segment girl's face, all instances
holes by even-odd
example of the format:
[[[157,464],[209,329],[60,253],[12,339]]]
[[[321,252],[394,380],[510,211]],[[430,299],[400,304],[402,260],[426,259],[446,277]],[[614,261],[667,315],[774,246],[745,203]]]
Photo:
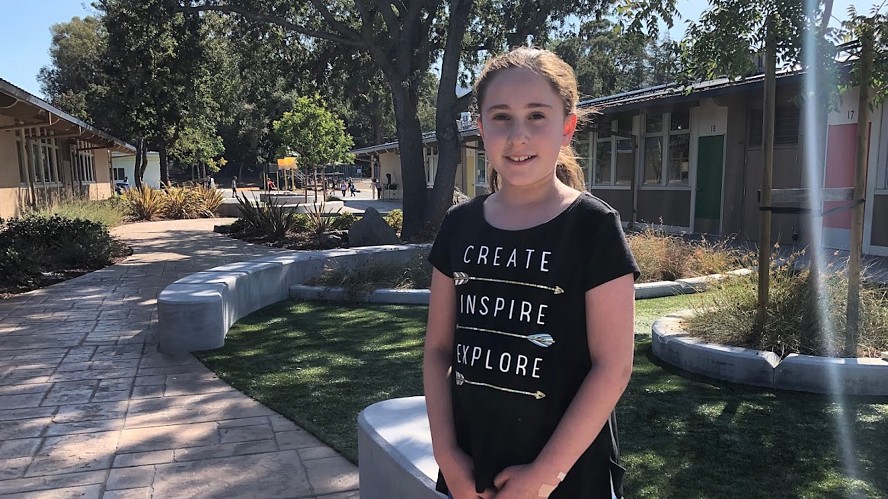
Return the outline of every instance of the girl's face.
[[[555,181],[556,162],[561,147],[569,145],[576,126],[577,119],[574,113],[565,116],[563,100],[553,89],[547,79],[526,68],[509,68],[498,72],[491,77],[480,111],[479,128],[488,160],[500,176],[503,186],[528,187]]]

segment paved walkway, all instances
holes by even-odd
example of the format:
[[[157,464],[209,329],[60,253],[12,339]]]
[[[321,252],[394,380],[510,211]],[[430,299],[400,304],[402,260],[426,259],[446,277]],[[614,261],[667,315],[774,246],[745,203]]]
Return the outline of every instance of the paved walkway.
[[[293,423],[222,382],[191,355],[159,355],[151,328],[156,322],[156,296],[168,283],[193,272],[276,252],[270,248],[247,244],[210,232],[219,219],[131,224],[115,229],[114,234],[132,246],[136,253],[124,262],[57,285],[0,302],[0,497],[170,498],[227,497],[358,499],[358,468]]]

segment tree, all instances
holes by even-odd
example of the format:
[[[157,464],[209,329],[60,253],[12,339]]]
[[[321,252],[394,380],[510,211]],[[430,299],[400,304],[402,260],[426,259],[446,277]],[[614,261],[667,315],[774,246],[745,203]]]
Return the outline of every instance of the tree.
[[[549,43],[547,47],[557,54],[575,69],[581,95],[592,97],[605,96],[642,87],[669,82],[672,75],[668,66],[670,59],[674,59],[670,52],[671,41],[667,39],[660,45],[653,39],[639,33],[627,33],[611,20],[601,18],[582,23],[576,33],[567,33]]]
[[[462,69],[477,62],[481,54],[524,43],[529,35],[544,42],[552,26],[561,24],[569,14],[583,15],[606,4],[608,0],[583,0],[578,2],[525,0],[507,2],[499,0],[455,0],[447,3],[440,0],[397,2],[342,1],[331,3],[314,0],[298,2],[280,2],[272,0],[179,0],[179,10],[195,13],[210,11],[224,12],[277,25],[308,40],[332,42],[342,51],[366,53],[382,72],[392,97],[400,152],[404,195],[404,221],[402,235],[407,239],[419,233],[424,225],[437,225],[451,202],[461,144],[457,126],[457,113],[468,108],[472,96],[456,96],[456,90]],[[439,164],[431,197],[427,195],[422,154],[422,128],[417,115],[423,77],[439,55],[441,62],[440,84],[437,97],[436,128],[439,153]]]
[[[283,147],[298,155],[300,166],[317,168],[332,163],[337,163],[352,160],[348,152],[353,146],[352,138],[345,131],[344,123],[327,110],[320,97],[316,95],[311,97],[300,97],[295,100],[292,110],[284,113],[282,117],[273,123],[273,129]]]
[[[106,37],[100,19],[90,16],[84,18],[74,17],[68,22],[55,24],[51,27],[52,41],[49,52],[52,64],[39,69],[38,79],[41,83],[41,90],[53,105],[86,122],[91,122],[90,105],[92,87],[103,84],[103,79],[99,73],[102,55],[106,47]]]
[[[211,73],[208,63],[202,19],[195,16],[185,16],[175,11],[168,0],[98,0],[94,5],[102,14],[103,27],[108,34],[104,71],[110,81],[104,97],[117,113],[123,116],[129,130],[128,136],[145,137],[147,145],[160,153],[161,182],[169,183],[169,151],[176,146],[185,128],[192,127],[191,137],[204,128],[196,124],[205,119],[214,123],[215,105],[209,93]]]

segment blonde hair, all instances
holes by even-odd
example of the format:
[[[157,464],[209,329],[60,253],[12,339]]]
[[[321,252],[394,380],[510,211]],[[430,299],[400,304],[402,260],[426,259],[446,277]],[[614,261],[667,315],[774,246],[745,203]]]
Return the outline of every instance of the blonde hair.
[[[578,117],[578,122],[588,114],[594,113],[594,110],[578,110],[579,93],[576,77],[573,68],[555,54],[547,50],[529,47],[521,47],[499,55],[487,61],[474,86],[474,90],[479,110],[481,108],[490,81],[495,74],[505,69],[516,68],[528,69],[549,81],[553,90],[563,100],[565,117],[574,112]],[[585,190],[585,181],[583,172],[576,158],[576,153],[572,146],[561,146],[556,165],[556,177],[564,184],[578,190]],[[488,165],[488,186],[491,192],[496,192],[500,187],[499,176],[493,168]]]

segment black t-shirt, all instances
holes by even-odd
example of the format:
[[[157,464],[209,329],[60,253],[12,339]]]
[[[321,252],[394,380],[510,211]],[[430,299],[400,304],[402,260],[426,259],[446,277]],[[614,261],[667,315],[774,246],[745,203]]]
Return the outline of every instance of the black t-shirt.
[[[494,477],[508,466],[531,463],[549,440],[591,367],[586,328],[585,291],[631,272],[637,279],[638,269],[626,243],[617,212],[596,197],[584,192],[565,210],[547,223],[523,230],[501,230],[486,223],[482,207],[487,196],[481,196],[451,208],[446,215],[428,259],[441,272],[455,280],[457,296],[456,324],[451,382],[455,429],[458,446],[473,459],[477,492],[493,487]],[[609,466],[612,449],[610,427],[607,423],[591,446],[584,453],[550,497],[576,499],[611,498]],[[448,492],[443,477],[439,476],[438,491]]]

